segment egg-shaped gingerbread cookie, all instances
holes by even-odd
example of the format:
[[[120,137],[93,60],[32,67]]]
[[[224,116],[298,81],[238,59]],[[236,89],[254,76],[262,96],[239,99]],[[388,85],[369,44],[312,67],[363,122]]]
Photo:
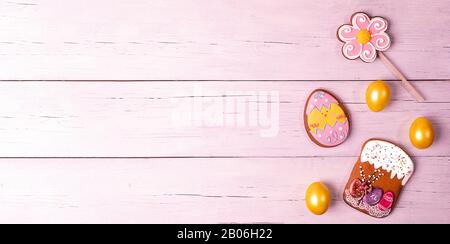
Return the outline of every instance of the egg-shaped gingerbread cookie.
[[[306,102],[304,112],[304,124],[308,135],[314,143],[322,147],[334,147],[343,143],[348,137],[350,130],[350,123],[347,111],[346,110],[336,97],[329,92],[323,89],[317,89],[311,93]]]

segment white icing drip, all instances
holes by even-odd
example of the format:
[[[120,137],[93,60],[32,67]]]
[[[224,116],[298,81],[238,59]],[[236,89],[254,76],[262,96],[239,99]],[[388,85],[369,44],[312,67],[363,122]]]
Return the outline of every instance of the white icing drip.
[[[372,140],[367,142],[361,154],[361,162],[368,162],[374,166],[377,169],[381,167],[384,170],[391,173],[391,179],[394,179],[396,176],[400,181],[402,178],[402,186],[404,186],[407,182],[411,176],[414,170],[414,165],[411,159],[402,149],[395,145],[391,143],[383,141],[377,140]]]

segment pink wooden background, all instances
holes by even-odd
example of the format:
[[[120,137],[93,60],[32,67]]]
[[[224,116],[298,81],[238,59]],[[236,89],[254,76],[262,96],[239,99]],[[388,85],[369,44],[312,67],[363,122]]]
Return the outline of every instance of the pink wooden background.
[[[0,1],[0,223],[182,223],[263,222],[286,223],[450,223],[450,106],[450,1],[326,0],[307,1],[303,0],[266,1],[254,0],[130,0],[126,1],[92,0],[63,1],[49,0]],[[355,211],[343,203],[341,194],[362,143],[372,137],[385,138],[404,146],[413,157],[417,171],[405,189],[396,211],[388,219],[376,220]],[[244,98],[236,101],[245,105],[259,103],[247,94],[254,91],[279,93],[279,129],[277,137],[261,137],[259,128],[248,126],[233,127],[186,125],[174,125],[173,113],[181,103],[188,104],[197,99]],[[371,64],[347,61],[341,55],[335,32],[339,25],[345,23],[353,12],[361,10],[389,18],[394,44],[387,53],[428,99],[425,103],[415,103],[379,60]],[[353,123],[351,137],[344,145],[332,149],[321,149],[309,142],[302,124],[301,112],[308,93],[319,86],[337,93],[350,111]],[[303,193],[310,182],[323,180],[331,189],[334,203],[324,216],[314,216],[306,210]],[[434,124],[438,135],[435,143],[430,149],[421,151],[410,146],[407,131],[412,120],[419,116],[428,116]],[[369,80],[387,79],[393,90],[393,101],[382,113],[370,113],[364,102],[364,92]],[[195,86],[215,93],[197,95]],[[238,112],[224,116],[247,116]]]

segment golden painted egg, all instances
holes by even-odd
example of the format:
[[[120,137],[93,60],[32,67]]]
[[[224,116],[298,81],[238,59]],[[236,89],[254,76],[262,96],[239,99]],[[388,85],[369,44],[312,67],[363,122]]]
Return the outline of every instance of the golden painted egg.
[[[366,102],[371,111],[378,112],[382,110],[389,104],[390,98],[390,89],[387,83],[383,81],[380,80],[370,83],[366,91]]]
[[[409,135],[411,143],[417,148],[420,149],[425,149],[429,147],[433,144],[434,138],[434,130],[433,126],[429,120],[427,118],[423,117],[419,117],[411,124]]]
[[[309,210],[313,213],[317,215],[321,215],[325,213],[329,207],[331,199],[329,190],[328,190],[327,186],[320,182],[315,182],[310,185],[307,190],[306,195],[306,205]]]

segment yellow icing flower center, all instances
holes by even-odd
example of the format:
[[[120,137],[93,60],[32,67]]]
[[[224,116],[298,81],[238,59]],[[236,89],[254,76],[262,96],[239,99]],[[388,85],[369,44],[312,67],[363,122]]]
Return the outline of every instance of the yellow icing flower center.
[[[368,44],[366,43],[370,42],[371,38],[371,33],[366,29],[361,29],[356,36],[356,40],[361,44]]]

